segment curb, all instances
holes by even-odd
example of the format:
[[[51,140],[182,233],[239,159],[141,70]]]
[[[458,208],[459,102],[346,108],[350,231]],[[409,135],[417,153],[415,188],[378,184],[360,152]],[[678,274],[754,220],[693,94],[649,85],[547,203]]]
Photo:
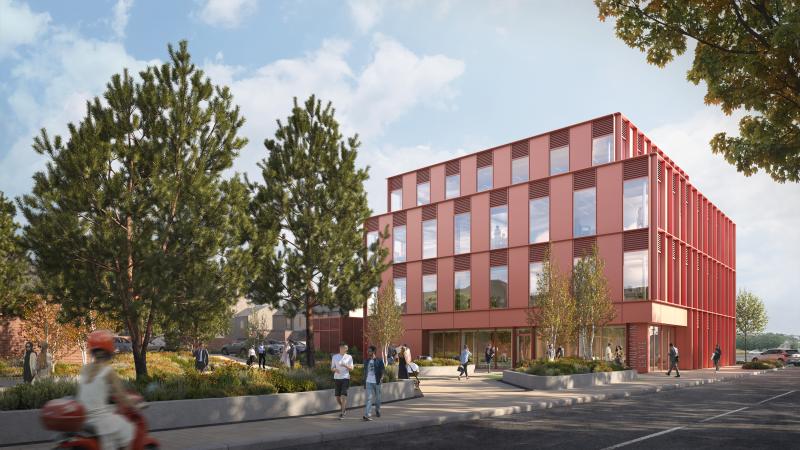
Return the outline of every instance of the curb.
[[[390,422],[374,422],[370,428],[358,430],[359,436],[364,436],[411,430],[452,423],[464,422],[555,408],[623,398],[715,383],[782,370],[777,368],[750,372],[726,375],[722,378],[716,378],[669,383],[653,386],[638,386],[634,389],[605,394],[591,394],[573,398],[544,401],[535,401],[522,406],[505,407],[416,419],[406,419]],[[191,447],[191,450],[244,450],[288,447],[302,445],[317,444],[346,439],[353,437],[353,430],[347,429],[318,431],[301,436],[282,437],[277,435],[272,439],[259,439],[235,441],[224,444]]]

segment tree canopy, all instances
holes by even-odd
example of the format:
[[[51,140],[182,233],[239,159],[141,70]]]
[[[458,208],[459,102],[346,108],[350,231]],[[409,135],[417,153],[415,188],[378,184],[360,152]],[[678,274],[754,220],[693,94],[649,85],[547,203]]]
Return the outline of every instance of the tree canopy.
[[[404,328],[402,322],[402,310],[396,301],[394,284],[390,282],[382,286],[375,299],[374,303],[369,305],[365,333],[369,344],[375,345],[382,353],[382,357],[385,363],[387,358],[388,346],[401,338],[404,332]]]
[[[646,52],[648,62],[662,67],[687,50],[690,38],[696,43],[692,66],[687,75],[688,80],[696,84],[703,82],[707,88],[705,99],[706,104],[719,105],[726,114],[742,109],[753,114],[744,115],[739,124],[739,136],[729,136],[723,132],[716,134],[710,143],[713,152],[721,155],[739,171],[749,176],[761,169],[778,182],[800,182],[800,2],[793,0],[727,1],[703,0],[595,0],[601,20],[614,17],[616,34],[629,46]]]
[[[267,303],[284,309],[290,316],[301,312],[306,316],[307,364],[314,366],[313,322],[314,309],[320,307],[346,312],[364,305],[372,289],[380,284],[380,274],[385,268],[385,251],[378,241],[370,253],[366,247],[364,224],[370,213],[363,184],[368,178],[368,169],[356,169],[357,150],[360,145],[357,135],[343,139],[331,103],[325,105],[313,95],[300,105],[295,98],[291,114],[284,123],[279,120],[275,138],[264,140],[269,157],[260,163],[264,185],[252,185],[255,191],[252,208],[256,228],[250,246],[257,271],[250,279],[249,297],[258,303]]]
[[[30,295],[28,291],[29,283],[29,265],[25,257],[20,238],[17,234],[19,226],[15,221],[16,208],[12,202],[6,198],[4,194],[0,191],[0,317],[18,317],[23,315],[29,306]]]
[[[560,272],[548,247],[543,263],[543,268],[537,279],[537,293],[531,306],[527,312],[528,325],[535,326],[539,337],[555,347],[559,345],[573,342],[577,331],[576,314],[576,302],[570,284],[570,277]]]
[[[747,342],[747,336],[763,332],[766,327],[768,320],[764,304],[758,296],[747,290],[742,290],[737,294],[736,305],[736,331],[744,336],[745,352],[745,358],[746,360]]]
[[[28,224],[24,229],[24,245],[30,250],[38,277],[47,280],[47,296],[61,305],[61,313],[67,321],[96,312],[120,322],[131,336],[137,376],[147,375],[146,348],[158,319],[168,325],[190,310],[197,317],[225,310],[239,296],[248,259],[241,245],[249,225],[247,187],[236,175],[229,179],[222,178],[247,140],[237,135],[244,122],[227,87],[214,86],[193,63],[184,40],[177,49],[169,45],[169,61],[159,66],[149,66],[135,78],[126,71],[112,77],[103,96],[88,102],[86,115],[79,124],[68,124],[68,136],[51,138],[44,128],[34,142],[35,151],[47,157],[46,170],[35,173],[33,191],[19,202]]]
[[[573,270],[572,282],[576,305],[575,312],[575,320],[584,358],[593,359],[594,340],[597,332],[615,318],[616,311],[609,295],[608,282],[605,276],[605,268],[604,261],[599,255],[597,246],[593,244],[591,253],[579,259]]]

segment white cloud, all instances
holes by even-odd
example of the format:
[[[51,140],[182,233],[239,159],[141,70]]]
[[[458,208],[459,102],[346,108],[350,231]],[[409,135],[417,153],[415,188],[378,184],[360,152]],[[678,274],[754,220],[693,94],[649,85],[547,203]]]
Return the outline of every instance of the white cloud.
[[[389,150],[382,150],[372,147],[388,125],[414,108],[423,105],[442,106],[451,103],[455,93],[452,83],[465,71],[463,62],[442,55],[418,56],[397,42],[384,36],[377,36],[374,40],[371,60],[359,71],[353,68],[346,59],[350,46],[348,42],[340,40],[325,40],[320,48],[299,58],[278,60],[250,72],[245,71],[242,67],[224,65],[220,61],[206,62],[204,67],[214,83],[230,85],[236,103],[240,105],[247,120],[242,132],[251,141],[236,163],[236,170],[246,172],[254,179],[261,178],[256,163],[266,156],[262,140],[273,135],[277,119],[283,119],[289,114],[293,96],[302,102],[312,94],[324,101],[332,101],[344,135],[351,135],[357,132],[364,143],[360,153],[360,161],[373,166],[371,183],[398,171],[395,149],[391,150],[395,162],[385,165],[381,162]],[[385,202],[370,203],[378,211],[385,209]],[[431,151],[419,151],[420,155],[431,155]],[[370,198],[377,198],[370,187]]]
[[[19,46],[33,44],[36,40],[47,28],[51,18],[48,13],[34,13],[27,4],[20,4],[12,0],[0,0],[0,60],[5,56],[14,54],[15,49]]]
[[[131,57],[120,43],[89,39],[73,31],[54,28],[42,36],[39,44],[32,48],[10,66],[11,78],[7,81],[10,94],[3,106],[20,132],[12,139],[9,151],[0,158],[0,189],[13,197],[28,191],[33,173],[44,167],[44,158],[31,149],[32,141],[42,127],[46,128],[51,136],[66,133],[68,122],[77,123],[85,114],[86,101],[102,93],[112,74],[121,72],[126,67],[134,75],[148,63]]]
[[[240,25],[244,18],[253,13],[257,8],[257,4],[256,0],[206,0],[202,8],[199,12],[199,18],[204,22],[210,25],[226,28],[234,28]]]
[[[348,7],[353,20],[361,32],[366,32],[378,23],[382,17],[387,3],[383,0],[348,0]]]
[[[796,295],[800,290],[800,280],[797,276],[797,256],[800,252],[800,236],[797,232],[800,222],[800,211],[795,206],[800,204],[800,184],[778,184],[761,172],[749,178],[740,174],[720,156],[711,154],[708,142],[719,130],[738,135],[738,117],[726,117],[715,109],[709,108],[690,116],[685,122],[664,125],[649,131],[648,136],[690,176],[690,181],[737,224],[737,287],[750,289],[765,301],[769,317],[768,330],[797,333],[800,320],[800,309],[796,304]]]
[[[111,23],[112,29],[117,38],[123,38],[125,35],[125,31],[128,22],[130,10],[133,4],[133,0],[118,0],[113,9],[113,18]]]

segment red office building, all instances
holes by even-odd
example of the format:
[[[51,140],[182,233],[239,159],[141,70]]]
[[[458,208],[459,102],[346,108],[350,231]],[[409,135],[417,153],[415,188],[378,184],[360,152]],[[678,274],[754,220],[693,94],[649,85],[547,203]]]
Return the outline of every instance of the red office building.
[[[392,264],[383,275],[383,282],[394,281],[397,298],[403,308],[404,336],[400,343],[408,343],[414,355],[456,356],[465,343],[480,360],[487,342],[498,347],[497,367],[511,367],[520,361],[544,356],[545,343],[527,321],[528,306],[535,304],[536,282],[548,244],[561,273],[570,271],[576,258],[585,256],[595,244],[604,262],[610,295],[616,307],[616,318],[599,332],[594,343],[594,355],[603,355],[606,344],[622,345],[628,364],[641,372],[667,369],[669,341],[680,349],[680,368],[708,368],[715,343],[722,347],[722,365],[735,362],[735,224],[692,185],[688,175],[619,112],[388,178],[387,204],[389,212],[369,218],[366,227],[368,243],[378,239],[378,231],[388,227],[389,237],[385,242]],[[567,354],[576,354],[578,349],[567,346]]]

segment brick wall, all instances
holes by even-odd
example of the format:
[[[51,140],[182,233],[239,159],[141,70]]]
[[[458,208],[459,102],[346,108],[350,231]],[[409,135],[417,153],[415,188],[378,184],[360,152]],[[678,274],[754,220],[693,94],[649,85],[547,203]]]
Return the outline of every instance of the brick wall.
[[[627,324],[627,361],[629,366],[641,373],[648,373],[648,346],[649,342],[648,335],[648,324]]]
[[[0,359],[12,359],[21,358],[24,352],[24,348],[25,340],[22,334],[22,321],[18,319],[0,320]],[[60,358],[57,362],[74,363],[78,364],[82,363],[82,354],[78,346],[66,355]]]

